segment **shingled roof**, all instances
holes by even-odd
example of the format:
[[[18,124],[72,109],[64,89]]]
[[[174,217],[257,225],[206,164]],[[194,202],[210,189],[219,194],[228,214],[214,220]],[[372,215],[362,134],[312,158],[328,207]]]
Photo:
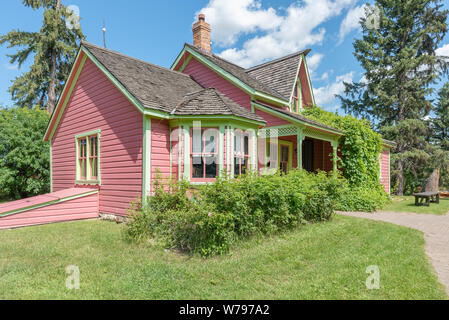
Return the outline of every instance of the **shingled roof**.
[[[268,86],[256,79],[246,72],[246,69],[243,68],[213,54],[207,54],[202,51],[194,46],[187,43],[184,45],[198,53],[211,62],[245,83],[247,85],[256,90],[273,96],[284,100],[289,102],[289,95],[285,96],[281,94],[272,88]]]
[[[184,97],[188,93],[195,92],[203,88],[188,75],[162,67],[106,49],[83,41],[82,46],[86,48],[134,97],[145,107],[170,113]]]
[[[183,100],[171,113],[175,115],[231,115],[241,117],[260,122],[265,123],[264,119],[244,108],[233,101],[223,94],[219,92],[214,88],[208,88],[186,95]]]
[[[280,108],[276,108],[259,102],[257,103],[265,108],[272,110],[298,120],[311,125],[316,126],[325,130],[330,130],[340,135],[344,135],[344,132],[340,130],[327,125],[321,123],[317,121],[310,119],[299,114],[294,113]]]
[[[302,54],[306,55],[311,51],[308,49],[271,61],[245,70],[247,73],[265,85],[275,90],[284,96],[290,98],[295,82],[297,76],[298,68]]]

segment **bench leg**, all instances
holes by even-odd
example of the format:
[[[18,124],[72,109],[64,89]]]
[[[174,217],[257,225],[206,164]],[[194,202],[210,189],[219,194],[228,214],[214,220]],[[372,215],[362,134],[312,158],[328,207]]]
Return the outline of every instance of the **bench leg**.
[[[419,199],[416,195],[415,197],[415,206],[418,206],[419,204]]]
[[[430,205],[430,197],[426,197],[426,204],[425,205],[429,207]]]
[[[439,192],[436,196],[436,202],[438,205],[440,200],[440,196]]]

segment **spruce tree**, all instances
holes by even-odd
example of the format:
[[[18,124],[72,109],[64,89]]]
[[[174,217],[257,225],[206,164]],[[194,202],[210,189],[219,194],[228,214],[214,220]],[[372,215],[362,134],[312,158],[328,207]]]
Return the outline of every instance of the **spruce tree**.
[[[449,82],[448,82],[439,90],[437,103],[435,104],[434,115],[432,119],[432,125],[433,133],[432,137],[434,143],[438,145],[444,150],[449,151]]]
[[[397,179],[397,194],[402,195],[405,187],[404,183],[405,165],[415,161],[408,161],[408,157],[418,156],[422,160],[423,140],[423,128],[424,120],[433,108],[428,98],[433,92],[433,86],[447,69],[447,63],[444,57],[437,56],[435,52],[447,32],[447,10],[442,10],[442,0],[375,0],[375,6],[368,7],[369,19],[361,18],[363,37],[354,41],[355,56],[365,71],[361,82],[345,83],[345,95],[339,97],[346,112],[367,118],[374,122],[386,138],[398,142],[394,152],[394,172]],[[373,18],[379,21],[370,22]]]
[[[59,96],[63,88],[64,83],[70,72],[80,41],[84,39],[81,29],[72,11],[63,5],[60,0],[22,0],[23,5],[34,10],[43,9],[43,23],[39,32],[28,32],[17,29],[11,31],[7,34],[0,37],[0,44],[8,43],[8,48],[17,47],[17,52],[8,56],[12,64],[17,63],[19,67],[29,58],[34,55],[34,62],[29,71],[16,78],[9,90],[16,105],[30,108],[36,104],[52,113],[56,105]]]

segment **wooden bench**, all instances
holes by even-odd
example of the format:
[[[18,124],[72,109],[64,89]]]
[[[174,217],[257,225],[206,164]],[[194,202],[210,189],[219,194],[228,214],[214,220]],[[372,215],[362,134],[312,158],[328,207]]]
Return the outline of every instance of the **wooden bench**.
[[[431,201],[432,202],[439,204],[440,196],[439,192],[423,192],[421,193],[417,193],[413,194],[415,197],[415,204],[416,206],[421,205],[429,206]],[[423,201],[423,200],[426,200],[424,204]]]

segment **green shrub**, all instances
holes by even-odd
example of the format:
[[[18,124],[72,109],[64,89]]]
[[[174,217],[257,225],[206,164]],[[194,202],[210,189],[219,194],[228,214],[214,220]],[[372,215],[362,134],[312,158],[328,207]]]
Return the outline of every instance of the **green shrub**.
[[[148,198],[144,205],[136,203],[131,211],[130,220],[126,223],[125,233],[128,238],[134,241],[150,239],[168,248],[176,248],[205,256],[226,253],[236,240],[262,234],[272,234],[298,227],[306,221],[315,222],[329,220],[334,212],[335,200],[332,192],[338,182],[335,177],[327,177],[325,173],[313,174],[300,170],[295,170],[284,176],[276,175],[269,176],[245,175],[237,179],[220,178],[216,183],[199,187],[195,191],[185,182],[163,185],[157,182],[153,196]]]
[[[50,188],[50,154],[49,143],[44,142],[42,138],[45,132],[49,118],[49,114],[44,110],[37,108],[32,109],[24,108],[10,108],[0,110],[0,192],[1,196],[9,199],[20,199],[44,193],[49,192]]]

